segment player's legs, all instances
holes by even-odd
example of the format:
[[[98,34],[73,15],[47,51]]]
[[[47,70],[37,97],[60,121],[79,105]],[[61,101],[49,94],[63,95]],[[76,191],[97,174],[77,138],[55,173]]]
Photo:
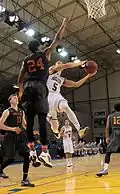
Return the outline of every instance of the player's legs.
[[[32,162],[32,164],[34,167],[38,167],[40,166],[40,162],[37,158],[37,155],[34,144],[34,137],[33,130],[34,122],[34,118],[35,114],[34,113],[30,107],[29,105],[28,108],[28,109],[26,113],[26,119],[27,125],[26,127],[27,131],[28,145],[30,149],[30,158]]]
[[[31,112],[33,111],[27,111],[26,117],[27,127],[26,125],[27,132],[27,136],[29,144],[30,149],[33,150],[34,148],[34,140],[33,131],[34,121],[34,117],[35,115]]]
[[[71,167],[73,165],[72,162],[72,153],[68,152],[66,154],[65,152],[66,163],[67,167]]]
[[[67,167],[69,167],[69,153],[67,153],[69,152],[65,153],[66,163]]]
[[[4,157],[2,155],[0,158],[0,177],[4,178],[8,178],[10,177],[6,175],[3,170],[8,166],[12,164],[14,160],[13,158],[10,158],[4,161]]]
[[[30,149],[33,150],[34,150],[34,136],[33,132],[34,120],[35,114],[36,116],[35,109],[34,104],[35,104],[34,100],[31,99],[30,96],[33,94],[29,92],[29,90],[26,92],[27,88],[24,92],[24,93],[27,93],[26,98],[25,108],[26,120],[27,125],[26,127],[27,133],[27,137]],[[29,99],[28,97],[29,96]]]
[[[73,150],[73,144],[72,140],[70,141],[69,142],[69,166],[72,166],[73,165],[72,160],[72,156],[74,151]]]
[[[68,140],[64,140],[63,142],[63,146],[66,160],[66,163],[67,167],[73,166],[72,165],[72,158],[73,148],[72,141]]]
[[[73,165],[72,161],[72,157],[73,153],[69,153],[69,162],[71,167]]]
[[[60,100],[59,103],[59,108],[60,112],[65,112],[67,115],[69,119],[73,124],[77,130],[78,132],[80,129],[80,125],[78,120],[75,114],[71,109],[68,104],[66,100]]]
[[[96,174],[97,176],[101,177],[103,175],[107,175],[108,173],[108,167],[109,165],[112,152],[106,152],[105,159],[104,166],[103,170],[102,170]]]
[[[48,116],[49,120],[48,120],[51,126],[51,130],[52,130],[56,138],[59,139],[60,138],[60,134],[58,129],[59,127],[59,123],[57,117],[57,112],[54,108],[54,110],[49,112]]]
[[[30,149],[30,158],[33,162],[33,167],[35,163],[35,166],[40,166],[40,161],[35,161],[37,160],[37,156],[36,151],[34,147],[34,138],[33,131],[34,121],[34,117],[36,113],[35,112],[35,108],[34,104],[35,106],[36,96],[37,96],[36,93],[35,85],[36,85],[34,81],[27,81],[24,85],[23,100],[23,104],[25,111],[26,117],[26,121],[27,125],[26,127],[27,133],[28,145]]]
[[[86,127],[83,129],[81,129],[79,122],[75,114],[71,109],[68,104],[66,100],[62,99],[64,100],[61,99],[59,102],[59,108],[60,112],[65,112],[67,115],[72,124],[74,125],[77,130],[78,133],[81,138],[83,138],[88,132],[89,128],[87,127]]]
[[[23,178],[21,183],[21,187],[22,186],[34,187],[35,185],[30,182],[28,178],[29,164],[30,163],[29,160],[29,152],[22,152],[18,154],[23,157]]]
[[[57,117],[57,104],[59,103],[57,103],[59,99],[60,96],[61,98],[61,95],[52,93],[49,93],[48,98],[49,108],[49,112],[47,116],[47,119],[51,126],[51,130],[52,130],[56,138],[58,139],[60,138],[59,129],[58,131],[59,125],[59,123]]]
[[[40,139],[42,146],[42,152],[39,157],[40,161],[42,161],[45,166],[52,167],[52,165],[50,161],[51,158],[48,152],[46,151],[48,151],[48,147],[47,144],[48,146],[47,133],[47,124],[46,126],[47,122],[46,123],[47,119],[47,113],[39,113],[38,116],[39,123],[40,129],[39,127],[40,131]]]

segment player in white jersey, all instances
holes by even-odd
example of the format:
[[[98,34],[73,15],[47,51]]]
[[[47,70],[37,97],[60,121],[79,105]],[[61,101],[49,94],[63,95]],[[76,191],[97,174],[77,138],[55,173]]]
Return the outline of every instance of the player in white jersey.
[[[72,126],[71,128],[69,120],[65,120],[65,124],[61,129],[60,134],[63,138],[63,145],[64,151],[66,158],[66,163],[67,167],[69,167],[73,165],[72,162],[73,147],[72,138]]]
[[[81,128],[78,120],[76,116],[69,106],[67,100],[62,96],[60,92],[61,86],[70,87],[79,87],[85,83],[89,78],[93,76],[93,74],[89,74],[82,79],[76,82],[72,81],[73,80],[68,80],[62,77],[61,78],[61,73],[64,69],[69,68],[71,68],[79,66],[83,66],[86,62],[87,61],[81,61],[80,63],[76,64],[77,63],[72,63],[62,64],[62,62],[58,61],[54,67],[53,65],[50,69],[50,74],[47,82],[47,86],[49,91],[48,99],[49,105],[49,112],[48,116],[50,125],[51,123],[51,128],[58,138],[60,137],[59,134],[58,127],[59,129],[59,123],[57,117],[57,112],[65,112],[67,115],[69,119],[73,124],[77,130],[81,138],[85,135],[88,130],[88,127],[87,127],[82,130],[79,129]]]

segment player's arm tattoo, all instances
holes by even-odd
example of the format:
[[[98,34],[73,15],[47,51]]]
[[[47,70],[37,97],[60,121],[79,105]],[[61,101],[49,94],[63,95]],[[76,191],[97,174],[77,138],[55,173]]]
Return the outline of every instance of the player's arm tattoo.
[[[63,21],[61,26],[56,34],[54,39],[50,46],[47,48],[45,52],[46,52],[46,56],[50,62],[51,54],[53,51],[57,46],[61,40],[62,40],[65,29],[67,25],[67,21],[66,17]]]

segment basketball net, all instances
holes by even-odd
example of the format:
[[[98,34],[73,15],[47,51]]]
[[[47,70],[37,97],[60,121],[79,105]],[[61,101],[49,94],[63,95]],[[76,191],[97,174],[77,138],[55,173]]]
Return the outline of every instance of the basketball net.
[[[105,14],[106,16],[105,4],[105,0],[84,0],[87,5],[88,13],[88,18],[91,18],[98,19],[104,16]]]

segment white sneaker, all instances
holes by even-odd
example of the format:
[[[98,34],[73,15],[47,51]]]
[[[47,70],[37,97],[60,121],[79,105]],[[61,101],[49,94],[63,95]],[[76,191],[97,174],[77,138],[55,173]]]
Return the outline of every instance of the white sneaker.
[[[43,162],[44,166],[51,167],[52,169],[53,166],[51,162],[50,163],[51,155],[50,157],[49,153],[42,152],[39,157],[38,157],[41,162]]]
[[[39,167],[41,164],[37,157],[37,155],[36,150],[31,150],[30,153],[30,158],[29,156],[30,160],[31,161],[32,161],[33,168],[34,167]]]

